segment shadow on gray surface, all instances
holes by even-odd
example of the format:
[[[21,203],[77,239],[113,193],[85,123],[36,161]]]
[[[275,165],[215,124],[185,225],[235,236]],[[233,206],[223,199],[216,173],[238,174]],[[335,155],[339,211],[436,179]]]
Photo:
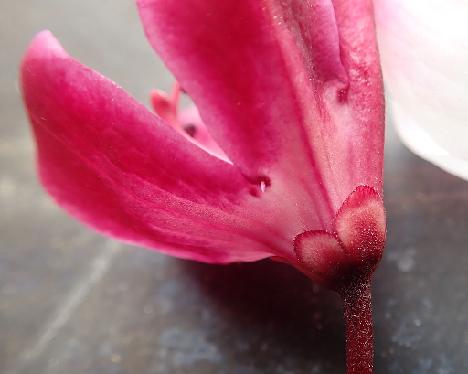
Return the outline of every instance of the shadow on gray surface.
[[[250,350],[250,354],[254,354],[259,367],[268,368],[280,364],[282,359],[302,362],[304,371],[313,370],[314,365],[321,366],[329,373],[338,373],[344,371],[344,339],[341,303],[337,295],[321,288],[291,267],[268,260],[255,263],[237,264],[226,266],[218,266],[196,263],[185,262],[184,266],[189,274],[198,281],[203,290],[222,311],[227,323],[232,324],[240,331],[245,331],[245,340],[254,337],[259,339]],[[274,351],[283,352],[291,357],[265,355],[261,350],[264,343],[278,347]]]

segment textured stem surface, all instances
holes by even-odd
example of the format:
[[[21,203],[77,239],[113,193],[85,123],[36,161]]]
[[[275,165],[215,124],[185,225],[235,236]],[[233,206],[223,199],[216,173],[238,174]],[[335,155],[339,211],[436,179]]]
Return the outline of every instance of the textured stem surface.
[[[371,302],[371,288],[370,279],[360,279],[353,282],[342,290],[341,295],[343,299],[346,334],[346,360],[347,374],[369,374],[373,373],[373,360],[374,356],[373,337],[372,309]]]

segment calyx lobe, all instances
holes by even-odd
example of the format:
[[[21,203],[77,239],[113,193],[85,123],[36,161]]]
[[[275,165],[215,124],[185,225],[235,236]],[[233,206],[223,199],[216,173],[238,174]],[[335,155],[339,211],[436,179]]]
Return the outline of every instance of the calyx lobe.
[[[367,277],[374,271],[377,264],[381,259],[386,238],[385,221],[385,212],[382,198],[374,188],[367,186],[358,186],[345,200],[335,216],[333,233],[322,230],[312,230],[303,232],[296,237],[294,243],[294,248],[300,267],[305,273],[318,282],[333,288],[339,288],[356,278]]]

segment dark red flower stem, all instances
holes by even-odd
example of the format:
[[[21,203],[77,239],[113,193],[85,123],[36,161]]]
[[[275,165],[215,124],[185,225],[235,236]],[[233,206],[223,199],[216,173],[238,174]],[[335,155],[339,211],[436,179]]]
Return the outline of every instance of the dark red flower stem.
[[[373,374],[373,368],[374,351],[373,340],[373,327],[372,316],[371,293],[371,287],[370,276],[363,279],[361,278],[352,281],[342,288],[340,293],[343,300],[346,340],[346,360],[347,374]]]

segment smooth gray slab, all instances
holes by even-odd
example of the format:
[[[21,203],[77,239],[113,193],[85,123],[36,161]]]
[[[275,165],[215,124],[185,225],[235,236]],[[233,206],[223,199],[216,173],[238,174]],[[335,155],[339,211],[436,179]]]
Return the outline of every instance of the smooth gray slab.
[[[287,266],[266,261],[260,263],[213,266],[177,260],[152,252],[111,242],[87,230],[60,211],[40,189],[35,178],[33,149],[17,89],[17,67],[24,49],[35,32],[45,28],[51,29],[71,53],[121,84],[140,100],[146,102],[149,90],[154,87],[168,88],[172,80],[145,41],[132,0],[21,1],[0,3],[0,114],[0,239],[0,373],[246,373],[342,373],[344,369],[344,341],[340,302],[335,295],[313,285],[303,276]],[[374,298],[377,373],[424,373],[455,374],[468,372],[468,184],[411,155],[397,140],[390,128],[386,153],[386,198],[389,236],[385,257],[375,277]]]

